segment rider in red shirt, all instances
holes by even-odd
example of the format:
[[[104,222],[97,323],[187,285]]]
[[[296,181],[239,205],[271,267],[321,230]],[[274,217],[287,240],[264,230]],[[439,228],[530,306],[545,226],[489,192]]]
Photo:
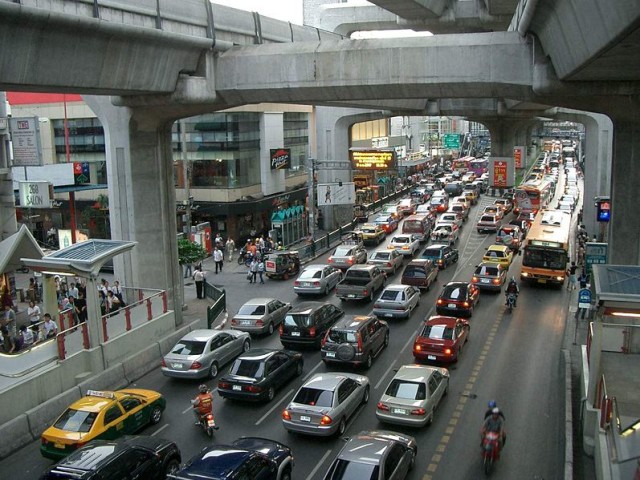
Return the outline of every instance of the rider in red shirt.
[[[213,409],[213,397],[209,389],[204,383],[199,386],[199,393],[191,402],[193,406],[193,412],[195,417],[196,425],[200,425],[200,419],[207,414],[212,413]]]

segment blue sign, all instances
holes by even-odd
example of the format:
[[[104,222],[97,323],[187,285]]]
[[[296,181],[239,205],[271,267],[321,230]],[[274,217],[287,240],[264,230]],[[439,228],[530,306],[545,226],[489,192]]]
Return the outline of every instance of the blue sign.
[[[591,304],[592,296],[591,290],[584,288],[586,289],[580,289],[578,293],[578,307],[587,309],[590,308]]]
[[[608,200],[599,200],[597,203],[597,222],[609,222],[611,217],[611,202]]]

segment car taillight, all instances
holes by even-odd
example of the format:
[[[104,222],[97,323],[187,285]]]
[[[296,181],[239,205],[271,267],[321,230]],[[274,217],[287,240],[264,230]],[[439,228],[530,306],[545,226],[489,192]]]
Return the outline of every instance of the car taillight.
[[[320,423],[320,425],[329,425],[333,422],[332,421],[331,417],[325,415],[321,418]]]
[[[278,329],[280,335],[282,335],[284,332],[283,324],[280,324],[280,325]]]
[[[443,299],[438,299],[437,302],[438,305],[443,305],[445,303]]]
[[[334,261],[332,257],[329,257],[328,259],[328,263],[333,263]]]
[[[364,297],[365,296],[368,296],[369,294],[368,290],[366,288],[363,292]]]
[[[329,331],[327,331],[323,337],[321,341],[321,347],[324,347],[327,341],[329,335]]]
[[[413,350],[417,352],[418,352],[422,351],[422,346],[420,344],[416,343],[414,343],[414,345]]]
[[[389,411],[389,407],[385,404],[381,402],[378,402],[377,407],[377,409],[385,411]]]
[[[166,367],[167,366],[165,361],[163,357],[161,364],[162,367]]]
[[[254,385],[247,385],[249,386],[245,386],[244,389],[245,390],[252,393],[258,393],[262,391],[262,388],[259,387]]]
[[[463,302],[463,306],[465,307],[469,307],[470,303],[469,305],[469,302],[465,302],[467,301]]]
[[[354,263],[355,259],[354,257],[350,257],[347,259],[347,263],[352,264]]]
[[[284,410],[282,413],[282,418],[285,420],[291,420],[291,416],[289,411],[288,410]]]
[[[41,443],[42,445],[46,445],[50,442],[48,440],[43,437],[41,439]]]
[[[256,326],[262,326],[264,325],[264,321],[262,320],[257,320],[256,322]]]
[[[450,355],[452,354],[452,350],[449,348],[445,348],[443,352],[446,355]]]
[[[360,332],[358,332],[357,335],[357,337],[358,351],[362,352],[363,350],[363,346],[362,337]]]
[[[419,409],[414,409],[410,411],[411,415],[424,415],[426,414],[426,410],[423,408],[417,408]]]
[[[386,266],[390,268],[392,267],[392,263],[391,262],[387,262],[386,265]]]
[[[439,259],[438,261],[437,259],[437,262],[439,265],[443,265],[444,264],[444,260],[443,259]]]
[[[320,286],[320,282],[319,281],[315,281],[314,283],[313,281],[313,286],[318,287]]]
[[[202,364],[199,362],[195,361],[191,364],[190,369],[198,369],[202,368]]]
[[[237,321],[234,317],[231,322],[232,325],[236,325],[237,323]]]
[[[294,286],[299,286],[300,284],[300,282],[296,280],[294,283]]]
[[[316,332],[316,327],[311,327],[309,330],[309,335],[312,336],[316,336],[317,330]]]
[[[497,285],[499,285],[501,283],[499,278],[495,278],[497,279],[493,279],[492,282]]]
[[[479,279],[478,278],[477,276],[473,276],[472,278],[472,282],[477,283]]]

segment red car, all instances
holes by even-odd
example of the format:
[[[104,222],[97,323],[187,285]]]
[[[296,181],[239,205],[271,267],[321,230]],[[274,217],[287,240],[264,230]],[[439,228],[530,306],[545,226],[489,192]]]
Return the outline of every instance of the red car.
[[[398,222],[392,216],[388,216],[384,215],[385,216],[378,216],[374,221],[374,223],[381,226],[387,234],[389,234],[398,229]]]
[[[417,336],[414,342],[413,351],[413,356],[417,361],[457,362],[463,345],[467,342],[470,328],[469,323],[466,319],[447,316],[433,316],[424,321],[422,329]]]
[[[467,282],[451,282],[446,284],[439,296],[436,303],[436,312],[440,315],[453,315],[471,317],[475,306],[479,301],[479,290],[477,286]]]

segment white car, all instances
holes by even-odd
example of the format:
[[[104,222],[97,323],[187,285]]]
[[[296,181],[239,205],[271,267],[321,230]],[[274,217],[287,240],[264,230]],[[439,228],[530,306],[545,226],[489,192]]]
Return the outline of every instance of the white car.
[[[431,234],[431,240],[435,242],[448,242],[449,245],[453,245],[458,239],[459,235],[459,229],[456,224],[448,223],[444,223],[438,222],[435,226]]]
[[[408,256],[413,256],[419,251],[420,247],[420,240],[418,236],[413,234],[400,234],[394,236],[391,240],[387,247],[388,249],[392,249],[396,250],[403,255]]]
[[[463,220],[461,216],[456,212],[446,212],[439,215],[438,221],[444,223],[450,223],[457,224],[458,228],[462,228]]]

